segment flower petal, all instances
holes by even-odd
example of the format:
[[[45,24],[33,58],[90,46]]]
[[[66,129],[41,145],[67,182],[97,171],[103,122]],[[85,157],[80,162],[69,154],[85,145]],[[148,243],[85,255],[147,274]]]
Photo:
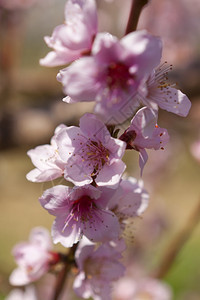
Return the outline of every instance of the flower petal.
[[[158,89],[156,94],[152,98],[157,104],[159,107],[163,109],[181,116],[186,117],[189,112],[191,105],[191,103],[187,96],[181,92],[181,91],[174,88],[169,87],[168,86],[166,90],[162,90]]]
[[[92,57],[83,57],[73,63],[66,69],[60,71],[57,76],[58,81],[62,82],[64,89],[64,93],[69,96],[75,101],[94,101],[94,100],[99,88],[99,85],[96,79],[98,72],[98,67]],[[80,72],[80,70],[84,70],[84,72]]]
[[[146,163],[148,159],[148,157],[147,153],[145,149],[140,149],[139,154],[139,164],[141,171],[141,173],[140,173],[142,177],[143,170]]]
[[[55,219],[52,226],[52,232],[51,230],[53,241],[55,244],[60,243],[65,247],[71,247],[80,240],[81,236],[82,236],[80,228],[77,223],[73,223],[73,227],[69,225],[70,226],[65,226],[66,219],[66,215],[62,215],[64,216],[60,216]]]
[[[50,169],[42,171],[39,171],[41,170],[34,168],[36,169],[31,170],[26,176],[26,177],[29,181],[36,182],[40,182],[51,181],[62,176],[63,175],[63,171],[60,169]]]
[[[69,205],[69,197],[72,190],[71,188],[63,185],[59,185],[45,191],[41,197],[39,199],[40,204],[51,214],[56,216],[62,214],[63,214],[63,212],[67,213]]]
[[[105,164],[104,166],[97,176],[97,177],[95,180],[98,186],[108,186],[111,188],[115,188],[119,185],[120,179],[126,167],[125,163],[120,160],[113,162],[112,165],[107,165]]]
[[[135,55],[136,59],[136,63],[138,66],[137,77],[138,75],[141,79],[146,73],[147,77],[150,73],[160,62],[162,50],[162,44],[161,39],[150,34],[145,30],[141,30],[143,31],[136,31],[129,34],[125,36],[121,39],[121,44],[128,49],[131,53]],[[131,55],[128,52],[126,60],[128,61],[131,59]]]
[[[30,279],[25,271],[21,268],[17,268],[13,270],[9,278],[9,281],[11,285],[16,286],[22,286],[27,284],[30,283]]]

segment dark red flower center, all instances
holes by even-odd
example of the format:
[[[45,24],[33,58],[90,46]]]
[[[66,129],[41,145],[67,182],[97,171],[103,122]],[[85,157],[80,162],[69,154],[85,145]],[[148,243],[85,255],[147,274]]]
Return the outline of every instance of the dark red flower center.
[[[93,200],[90,196],[86,195],[83,195],[83,196],[79,198],[73,202],[73,208],[77,207],[76,208],[80,213],[80,211],[82,212],[86,212],[90,211],[93,207],[94,203],[93,204]]]
[[[126,149],[135,149],[134,142],[135,139],[137,134],[136,133],[134,130],[129,131],[127,130],[118,138],[121,140],[125,142],[126,142],[127,146],[126,145]]]
[[[112,63],[108,66],[107,71],[107,84],[109,88],[121,88],[125,90],[127,89],[129,85],[134,83],[134,78],[132,74],[130,74],[129,69],[129,67],[124,64],[120,62],[116,63]]]

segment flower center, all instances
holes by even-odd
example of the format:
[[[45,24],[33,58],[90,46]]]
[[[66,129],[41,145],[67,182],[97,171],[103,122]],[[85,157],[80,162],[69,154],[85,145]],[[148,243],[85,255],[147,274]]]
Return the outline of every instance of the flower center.
[[[134,80],[133,75],[130,74],[128,66],[127,66],[122,63],[118,62],[119,63],[112,63],[108,66],[107,71],[107,84],[110,89],[113,88],[120,88],[124,90],[127,90],[128,86],[134,83]]]
[[[84,219],[82,221],[86,220],[90,215],[91,211],[95,205],[94,206],[93,199],[89,197],[91,196],[85,195],[80,198],[76,200],[73,202],[72,211],[76,212],[77,211],[79,216],[80,213],[82,218]]]
[[[92,198],[91,198],[87,195],[83,195],[83,196],[74,201],[73,202],[70,213],[67,217],[65,221],[65,225],[63,229],[63,232],[65,229],[72,220],[78,222],[80,221],[84,223],[85,222],[86,222],[92,218],[93,218],[92,210],[97,207],[96,206],[94,203]]]
[[[102,273],[102,268],[105,262],[106,261],[102,258],[96,258],[88,257],[84,262],[84,270],[86,275],[88,279],[92,279],[94,277],[101,277]]]
[[[102,168],[106,162],[107,163],[109,160],[109,150],[104,147],[101,142],[97,141],[89,140],[89,141],[86,145],[85,149],[83,149],[84,154],[83,161],[84,162],[90,166],[92,165],[93,169],[91,176],[96,176]]]
[[[134,143],[133,143],[135,139],[137,134],[136,133],[134,130],[127,131],[127,130],[118,138],[121,140],[125,142],[126,142],[127,146],[126,144],[126,149],[134,149]]]

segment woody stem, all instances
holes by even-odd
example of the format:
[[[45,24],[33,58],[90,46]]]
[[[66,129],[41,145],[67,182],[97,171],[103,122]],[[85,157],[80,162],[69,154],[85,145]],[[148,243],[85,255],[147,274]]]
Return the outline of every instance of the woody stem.
[[[66,258],[67,258],[64,262],[63,268],[62,269],[58,275],[57,278],[54,291],[52,298],[52,300],[58,300],[60,295],[62,291],[68,275],[73,265],[74,266],[75,264],[74,257],[76,249],[78,244],[76,244],[71,248],[69,253],[67,254]]]
[[[133,0],[128,21],[126,29],[125,34],[127,34],[131,32],[136,30],[139,18],[142,10],[145,5],[148,4],[149,0]]]

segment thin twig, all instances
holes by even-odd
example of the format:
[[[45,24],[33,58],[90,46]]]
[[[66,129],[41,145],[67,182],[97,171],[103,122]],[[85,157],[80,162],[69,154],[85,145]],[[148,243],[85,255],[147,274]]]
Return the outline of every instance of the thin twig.
[[[148,4],[149,0],[133,0],[132,3],[131,9],[128,22],[127,25],[125,34],[127,34],[131,32],[136,30],[139,18],[142,10],[145,5]]]
[[[178,254],[188,239],[190,238],[191,234],[195,227],[198,223],[200,219],[200,200],[197,204],[197,205],[186,223],[185,222],[186,225],[179,233],[174,239],[171,243],[161,262],[159,267],[157,271],[152,274],[153,277],[159,278],[163,278],[167,273],[173,264]]]
[[[53,295],[52,300],[58,300],[62,290],[63,290],[64,285],[68,274],[71,268],[72,267],[67,264],[65,264],[63,268],[58,275],[57,279],[56,284],[55,290]]]
[[[54,292],[52,298],[52,300],[58,300],[60,295],[62,291],[68,275],[71,269],[75,264],[74,256],[78,243],[71,248],[69,253],[67,254],[66,259],[64,262],[64,265],[62,269],[58,275],[57,278]]]

